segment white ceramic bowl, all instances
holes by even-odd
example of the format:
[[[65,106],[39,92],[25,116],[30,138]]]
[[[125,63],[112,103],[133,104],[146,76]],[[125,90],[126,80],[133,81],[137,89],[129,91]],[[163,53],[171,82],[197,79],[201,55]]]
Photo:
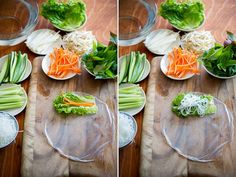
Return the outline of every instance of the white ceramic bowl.
[[[220,79],[228,79],[235,78],[236,76],[236,75],[228,77],[224,77],[216,75],[211,72],[203,65],[202,64],[203,67],[206,71],[208,73],[212,76]]]
[[[206,16],[205,18],[205,13],[204,15],[204,19],[202,23],[197,27],[193,29],[183,29],[171,24],[173,27],[181,31],[188,32],[194,31],[200,29],[203,25],[204,27]]]
[[[19,125],[15,117],[7,112],[2,112],[1,110],[0,114],[4,115],[8,115],[8,116],[12,118],[10,119],[13,119],[15,123],[16,132],[14,136],[15,137],[10,140],[8,140],[10,141],[5,144],[1,146],[0,147],[1,148],[3,148],[7,146],[13,142],[16,138],[19,131]]]
[[[85,13],[85,19],[84,23],[80,26],[76,28],[72,29],[64,29],[57,26],[53,24],[52,25],[56,28],[62,31],[68,32],[72,32],[73,31],[78,30],[84,27],[87,21],[87,16]]]
[[[134,117],[127,113],[123,112],[119,112],[119,114],[123,114],[127,116],[128,118],[129,116],[130,121],[131,119],[133,123],[132,124],[134,130],[134,134],[132,136],[128,141],[123,144],[119,144],[119,148],[122,148],[132,143],[133,142],[135,137],[137,133],[137,123]]]

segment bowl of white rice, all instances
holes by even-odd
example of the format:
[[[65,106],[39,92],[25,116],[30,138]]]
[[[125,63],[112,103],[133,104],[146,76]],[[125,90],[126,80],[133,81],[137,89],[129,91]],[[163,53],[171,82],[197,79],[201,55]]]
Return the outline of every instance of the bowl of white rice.
[[[12,143],[15,139],[17,135],[19,130],[19,126],[17,121],[15,117],[6,112],[0,112],[0,148],[3,148],[7,146]]]
[[[119,112],[119,148],[122,148],[128,145],[133,142],[137,132],[137,125],[136,121],[133,116],[132,116],[128,114],[123,112]]]

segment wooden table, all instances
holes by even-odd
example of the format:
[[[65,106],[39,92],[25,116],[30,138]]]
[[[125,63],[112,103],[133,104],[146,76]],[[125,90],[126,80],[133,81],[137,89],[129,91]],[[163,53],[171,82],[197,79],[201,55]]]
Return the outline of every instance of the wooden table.
[[[236,33],[236,1],[232,0],[220,0],[216,1],[212,0],[203,0],[205,4],[206,12],[206,20],[205,24],[201,29],[207,30],[211,31],[214,35],[217,41],[223,42],[226,36],[225,30],[228,30]],[[142,127],[143,111],[135,116],[138,126],[138,131],[134,143],[120,150],[119,157],[120,161],[119,165],[120,171],[120,177],[139,177],[140,153],[140,147],[141,141]],[[151,61],[154,56],[155,56],[146,49],[143,43],[141,43],[136,45],[128,47],[120,47],[119,52],[120,56],[124,55],[132,51],[138,51],[146,53],[149,60]],[[166,28],[173,29],[168,22],[161,17],[159,17],[156,25],[155,26],[156,29],[161,28]],[[148,77],[140,84],[146,92]],[[158,7],[163,0],[155,0],[158,6]]]
[[[97,1],[93,0],[85,0],[87,6],[87,10],[88,20],[83,30],[92,30],[96,37],[98,41],[103,43],[108,44],[109,40],[110,32],[117,33],[117,11],[116,0],[101,0]],[[22,147],[22,143],[23,133],[19,133],[14,143],[5,148],[0,149],[0,177],[16,177],[20,176],[21,161]],[[38,56],[33,53],[26,47],[25,43],[22,43],[12,47],[0,47],[0,57],[5,55],[13,51],[21,51],[28,54],[29,58],[31,61]],[[54,27],[46,20],[40,16],[38,24],[36,29],[47,28],[54,29]],[[24,121],[25,111],[17,116],[17,119],[19,124],[20,130],[23,130],[24,125]],[[28,92],[29,83],[29,79],[28,79],[21,84],[26,90]],[[38,0],[39,5],[46,0]]]

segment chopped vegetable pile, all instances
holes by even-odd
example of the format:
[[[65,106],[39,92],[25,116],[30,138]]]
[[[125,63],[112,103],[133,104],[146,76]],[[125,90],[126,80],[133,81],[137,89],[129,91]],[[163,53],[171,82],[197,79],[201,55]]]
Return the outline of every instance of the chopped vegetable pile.
[[[150,33],[146,38],[145,42],[144,42],[146,47],[152,52],[156,54],[166,54],[172,50],[174,49],[172,48],[178,47],[180,44],[180,37],[179,33],[177,33],[171,30],[165,29],[160,29]]]
[[[82,61],[86,68],[93,74],[94,74],[96,79],[104,79],[115,78],[117,74],[117,52],[116,37],[111,36],[111,40],[108,46],[104,46],[104,45],[100,43],[94,44],[93,49],[93,50],[91,53],[84,55]]]
[[[139,82],[143,75],[147,66],[147,61],[146,54],[140,54],[140,52],[132,52],[128,55],[124,56],[123,60],[122,58],[121,60],[119,76],[119,83],[134,83]]]
[[[62,78],[66,76],[68,74],[72,72],[77,74],[81,72],[79,65],[79,56],[65,49],[59,48],[55,48],[53,53],[50,54],[50,64],[49,68],[48,75],[53,76],[58,78]]]
[[[127,109],[137,108],[143,105],[145,98],[142,92],[142,88],[138,85],[128,85],[130,86],[121,87],[120,85],[119,90],[119,110],[122,111],[126,110]]]
[[[0,111],[2,111],[12,109],[19,108],[23,106],[26,100],[24,92],[24,89],[19,85],[14,85],[16,84],[5,87],[0,87]]]
[[[227,32],[228,36],[224,46],[219,44],[217,44],[212,48],[204,53],[199,59],[203,62],[204,66],[212,73],[218,76],[224,77],[228,77],[236,75],[236,38],[231,32]]]
[[[54,107],[58,113],[72,114],[83,115],[96,114],[98,110],[98,108],[95,101],[95,97],[94,97],[90,95],[82,96],[72,92],[67,92],[61,94],[56,97],[53,103]]]
[[[27,66],[27,61],[28,57],[26,53],[22,54],[21,52],[11,52],[8,56],[1,69],[0,76],[0,84],[4,82],[7,83],[17,83],[23,80],[24,77],[26,72]]]
[[[169,64],[167,68],[167,72],[166,75],[173,76],[173,77],[182,78],[186,76],[188,74],[196,74],[200,73],[200,70],[198,68],[197,55],[196,55],[193,53],[187,51],[180,48],[175,48],[172,52],[168,54],[168,58]]]
[[[182,36],[181,40],[183,44],[183,48],[187,50],[195,53],[200,55],[204,53],[206,51],[215,46],[215,40],[210,31],[194,31],[189,33],[188,33]]]
[[[86,7],[85,3],[81,0],[69,0],[61,2],[60,2],[56,0],[48,0],[48,1],[42,4],[42,8],[41,15],[50,21],[53,25],[62,29],[71,30],[79,27],[85,23],[86,19]]]
[[[189,116],[201,116],[201,117],[206,115],[213,114],[215,113],[217,109],[215,104],[214,103],[214,98],[210,95],[201,95],[194,93],[189,93],[183,94],[185,93],[179,93],[172,102],[172,110],[175,114],[181,118],[185,118]]]
[[[93,48],[93,44],[96,43],[96,39],[94,35],[93,35],[91,31],[76,31],[69,33],[64,36],[63,39],[63,43],[64,41],[63,47],[79,55],[83,55],[83,54],[91,52]]]
[[[177,2],[177,0],[166,0],[165,2],[161,3],[159,11],[161,16],[168,20],[172,25],[180,29],[190,30],[198,27],[203,23],[204,19],[204,5],[201,0],[185,0],[181,2]]]

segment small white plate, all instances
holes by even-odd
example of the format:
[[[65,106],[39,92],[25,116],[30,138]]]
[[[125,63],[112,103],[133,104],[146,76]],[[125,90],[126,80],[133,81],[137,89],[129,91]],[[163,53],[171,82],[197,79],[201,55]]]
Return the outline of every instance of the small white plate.
[[[50,59],[49,55],[51,54],[48,54],[43,58],[42,63],[42,68],[44,73],[49,77],[56,80],[67,80],[75,76],[77,74],[72,72],[71,72],[66,75],[66,76],[62,78],[58,78],[47,74],[49,70],[50,63]],[[78,64],[79,66],[79,61]]]
[[[62,31],[69,32],[70,32],[81,29],[83,27],[84,27],[87,22],[87,16],[85,13],[85,20],[83,24],[77,28],[71,29],[64,29],[57,26],[53,24],[52,25],[56,28]]]
[[[150,71],[150,63],[146,58],[145,65],[145,70],[141,78],[141,79],[134,83],[142,82],[141,81],[143,80],[149,75]],[[120,67],[121,64],[121,60],[123,60],[125,56],[127,56],[129,55],[125,55],[121,57],[120,56],[119,63],[119,69],[121,66]]]
[[[0,114],[4,115],[8,115],[8,116],[12,118],[10,119],[13,119],[15,123],[16,133],[15,132],[14,138],[13,138],[10,140],[8,140],[10,141],[5,144],[1,146],[0,145],[0,149],[5,147],[11,144],[16,138],[19,131],[19,125],[15,117],[7,112],[1,111],[0,110]]]
[[[185,80],[190,78],[194,76],[194,75],[195,74],[191,73],[186,74],[186,76],[182,78],[175,77],[168,75],[166,75],[168,66],[169,64],[168,55],[164,55],[161,60],[160,67],[160,68],[164,75],[165,75],[170,78],[174,80]]]
[[[27,61],[26,66],[26,71],[23,78],[18,82],[17,83],[21,82],[27,79],[31,73],[32,71],[32,65],[29,59],[25,60]],[[8,57],[8,55],[6,55],[0,58],[0,68],[2,68],[5,62]]]
[[[137,114],[141,111],[142,111],[142,110],[144,107],[146,103],[146,96],[144,91],[141,87],[140,89],[144,98],[143,104],[139,107],[138,108],[126,109],[121,111],[124,112],[133,116]],[[119,87],[122,88],[129,86],[136,85],[134,84],[120,84]]]
[[[15,116],[22,112],[25,108],[27,104],[28,98],[26,93],[23,87],[22,89],[24,93],[25,99],[25,101],[22,107],[13,109],[4,110],[4,112],[6,112],[14,116]],[[2,84],[0,87],[1,88],[6,88],[13,85],[17,85],[15,84]]]
[[[40,55],[46,55],[51,52],[52,52],[54,48],[59,48],[61,47],[63,42],[62,41],[61,35],[54,31],[49,29],[41,29],[37,30],[31,33],[27,38],[26,42],[25,42],[27,47],[34,53]],[[45,51],[41,52],[41,53],[36,51],[32,46],[31,46],[29,41],[34,40],[36,36],[42,34],[46,32],[48,32],[54,35],[57,35],[58,36],[58,40],[53,43],[53,45]]]
[[[228,79],[235,78],[236,76],[236,75],[228,77],[224,77],[216,75],[209,71],[204,65],[205,64],[202,65],[204,69],[205,69],[207,73],[214,77],[221,79]]]
[[[157,52],[153,50],[152,49],[148,44],[149,43],[149,39],[150,41],[155,35],[156,34],[162,31],[169,31],[168,35],[169,34],[170,35],[175,33],[177,33],[171,30],[165,29],[157,29],[159,30],[155,30],[150,33],[146,38],[144,42],[145,47],[151,52],[158,55],[163,55],[167,54],[173,50],[173,47],[174,48],[180,46],[180,36],[178,36],[176,41],[175,44],[177,45],[173,46],[172,50],[171,48],[170,51],[166,50],[168,51],[162,52]],[[164,40],[166,39],[161,39]]]

